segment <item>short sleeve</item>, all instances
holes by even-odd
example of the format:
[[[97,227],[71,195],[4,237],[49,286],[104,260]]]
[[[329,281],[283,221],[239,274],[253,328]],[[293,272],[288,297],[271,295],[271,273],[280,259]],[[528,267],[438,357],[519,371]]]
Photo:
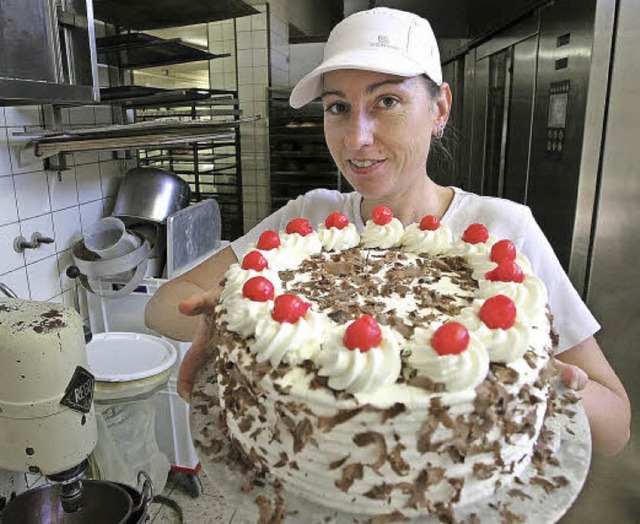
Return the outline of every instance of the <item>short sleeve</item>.
[[[530,260],[535,274],[545,283],[549,296],[549,308],[553,317],[553,327],[559,337],[557,352],[561,352],[571,348],[593,335],[600,329],[600,325],[591,313],[581,298],[562,267],[549,242],[532,215],[528,207],[522,224],[524,240],[522,247],[522,251]]]

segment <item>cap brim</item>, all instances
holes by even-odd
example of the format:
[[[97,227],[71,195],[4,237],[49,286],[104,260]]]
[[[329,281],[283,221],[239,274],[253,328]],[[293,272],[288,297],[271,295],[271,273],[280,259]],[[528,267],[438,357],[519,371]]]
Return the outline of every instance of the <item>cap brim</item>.
[[[324,62],[301,79],[292,90],[289,101],[291,106],[296,109],[301,107],[322,95],[322,74],[332,71],[343,69],[356,69],[377,72],[406,77],[416,76],[425,73],[424,69],[418,64],[405,56],[390,49],[384,52],[379,48],[368,50],[366,49],[351,51],[336,55]]]

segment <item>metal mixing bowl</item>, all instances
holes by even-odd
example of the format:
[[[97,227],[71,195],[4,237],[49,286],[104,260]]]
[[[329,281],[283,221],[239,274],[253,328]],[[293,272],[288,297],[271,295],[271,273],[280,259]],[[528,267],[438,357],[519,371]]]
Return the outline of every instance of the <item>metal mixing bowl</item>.
[[[132,497],[121,487],[112,482],[90,480],[83,482],[83,505],[79,510],[72,513],[65,513],[60,502],[60,486],[56,484],[45,485],[24,492],[10,502],[5,509],[1,524],[128,524],[132,515],[133,504]]]
[[[163,169],[152,167],[138,167],[128,170],[124,175],[120,185],[112,215],[124,219],[149,221],[159,223],[164,222],[168,216],[188,206],[190,197],[190,189],[188,183],[172,172]]]

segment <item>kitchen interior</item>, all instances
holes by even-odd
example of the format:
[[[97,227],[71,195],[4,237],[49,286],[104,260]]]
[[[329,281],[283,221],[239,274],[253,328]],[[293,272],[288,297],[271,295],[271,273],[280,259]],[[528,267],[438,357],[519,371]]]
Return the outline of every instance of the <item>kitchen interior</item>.
[[[628,390],[633,407],[640,398],[640,387],[634,378],[640,359],[632,348],[640,335],[636,260],[640,247],[640,189],[638,137],[640,66],[637,56],[640,5],[633,0],[234,0],[127,2],[112,0],[0,0],[0,266],[0,292],[23,300],[55,302],[79,312],[90,341],[118,332],[148,333],[141,318],[145,303],[163,281],[179,274],[241,235],[288,200],[317,186],[349,191],[349,185],[337,171],[323,142],[321,107],[316,102],[296,112],[287,106],[287,94],[295,82],[322,60],[322,46],[332,26],[349,13],[383,5],[408,10],[429,18],[439,41],[445,80],[451,84],[455,99],[444,150],[430,157],[429,173],[436,181],[483,194],[499,196],[529,205],[574,284],[603,327],[596,337]],[[187,408],[175,392],[175,370],[188,345],[175,342],[166,349],[171,363],[148,394],[135,399],[156,429],[154,483],[170,502],[154,503],[124,522],[176,522],[180,513],[190,522],[231,522],[233,517],[215,510],[221,506],[215,484],[203,472],[189,439]],[[616,458],[594,456],[585,487],[561,523],[640,522],[640,444],[636,419],[628,447]],[[78,249],[96,229],[124,225],[139,257],[117,278],[96,271],[95,261]],[[19,467],[0,471],[0,517],[12,498],[50,482],[45,475]],[[156,185],[176,197],[155,215],[145,192]],[[95,454],[103,453],[103,473],[107,469],[104,446],[99,442]],[[102,408],[111,406],[103,389]],[[144,500],[146,483],[138,484]]]

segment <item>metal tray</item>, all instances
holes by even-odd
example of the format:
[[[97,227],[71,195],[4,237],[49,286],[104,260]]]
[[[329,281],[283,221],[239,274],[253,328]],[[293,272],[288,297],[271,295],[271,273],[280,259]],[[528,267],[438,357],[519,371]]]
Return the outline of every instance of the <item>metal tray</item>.
[[[260,12],[242,0],[187,0],[177,3],[173,0],[93,0],[93,6],[96,19],[127,29],[148,30],[204,23],[256,14]]]
[[[217,55],[184,43],[179,39],[164,39],[143,33],[130,33],[100,38],[96,40],[99,63],[125,68],[143,68],[163,66],[194,61],[208,60],[230,56],[229,53]]]

